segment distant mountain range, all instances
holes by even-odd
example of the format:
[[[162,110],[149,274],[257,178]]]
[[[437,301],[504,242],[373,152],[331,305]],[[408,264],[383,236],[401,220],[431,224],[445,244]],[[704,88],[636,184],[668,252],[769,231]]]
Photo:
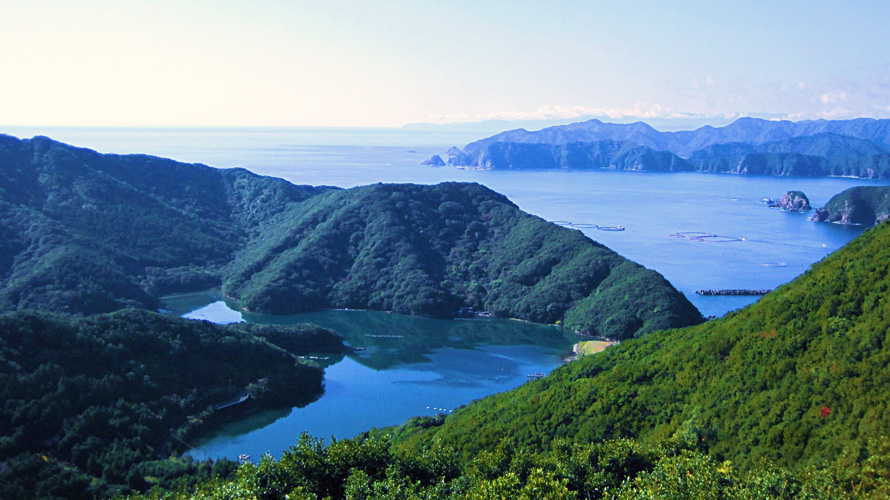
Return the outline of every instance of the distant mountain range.
[[[839,121],[773,121],[755,118],[741,118],[724,127],[705,126],[691,131],[661,132],[642,122],[627,124],[606,123],[596,119],[568,125],[555,126],[532,132],[522,129],[508,131],[468,144],[462,149],[453,148],[447,153],[449,165],[489,169],[608,169],[650,171],[693,171],[747,175],[769,175],[809,177],[840,176],[874,179],[890,179],[890,121],[864,118]]]

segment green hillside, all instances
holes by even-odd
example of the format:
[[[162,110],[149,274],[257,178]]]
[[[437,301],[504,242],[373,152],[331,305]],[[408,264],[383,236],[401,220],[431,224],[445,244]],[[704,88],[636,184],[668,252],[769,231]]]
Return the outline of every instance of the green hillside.
[[[251,311],[283,314],[328,307],[391,310],[406,314],[451,317],[462,307],[544,323],[562,322],[568,327],[612,338],[627,338],[666,328],[701,322],[699,312],[659,274],[630,262],[578,232],[563,228],[522,212],[503,196],[477,184],[445,183],[434,186],[402,185],[375,185],[327,193],[310,199],[297,206],[250,243],[225,270],[224,292],[239,299]]]
[[[846,453],[856,457],[866,449],[868,440],[885,435],[890,427],[890,414],[886,411],[890,372],[890,342],[887,327],[890,322],[890,302],[886,301],[890,282],[890,226],[882,225],[862,235],[791,283],[780,288],[745,309],[704,325],[656,334],[615,347],[560,368],[549,377],[458,410],[441,425],[421,433],[405,433],[403,443],[415,445],[440,441],[456,448],[468,457],[504,442],[537,450],[545,449],[556,439],[565,438],[580,442],[629,437],[652,443],[682,433],[694,433],[703,449],[740,467],[750,467],[762,459],[793,469],[832,462]]]
[[[825,206],[817,210],[813,220],[825,222],[838,222],[846,224],[853,224],[872,225],[890,218],[890,186],[858,186],[844,191],[832,197]]]
[[[327,189],[293,185],[283,180],[258,176],[242,169],[222,170],[143,155],[103,155],[90,150],[69,146],[40,136],[27,141],[0,135],[0,295],[0,310],[35,309],[91,314],[129,307],[156,308],[158,295],[174,291],[205,289],[220,284],[219,267],[231,260],[233,252],[285,207]]]
[[[343,353],[342,339],[327,330],[308,326],[284,327],[222,326],[132,310],[80,319],[47,313],[15,312],[0,316],[0,498],[106,498],[116,493],[142,490],[154,484],[165,484],[186,473],[199,476],[230,471],[234,465],[161,460],[167,453],[186,450],[181,440],[188,440],[207,423],[255,409],[305,404],[322,393],[322,369],[298,360],[295,355],[319,352]],[[229,409],[214,410],[222,403],[242,394],[251,394],[247,400]]]

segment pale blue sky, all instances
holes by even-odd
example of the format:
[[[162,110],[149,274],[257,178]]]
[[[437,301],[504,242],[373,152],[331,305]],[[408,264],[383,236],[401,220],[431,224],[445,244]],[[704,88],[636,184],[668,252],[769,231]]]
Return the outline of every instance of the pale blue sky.
[[[599,116],[640,117],[765,115],[801,119],[813,118],[890,117],[890,2],[748,1],[429,2],[381,1],[304,2],[277,0],[232,1],[34,0],[0,3],[0,123],[12,125],[182,125],[400,126],[406,123]]]

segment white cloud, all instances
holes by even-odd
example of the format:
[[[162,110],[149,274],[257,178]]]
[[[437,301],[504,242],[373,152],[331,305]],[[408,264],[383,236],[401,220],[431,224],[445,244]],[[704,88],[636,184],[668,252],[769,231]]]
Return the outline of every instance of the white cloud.
[[[845,91],[841,91],[834,93],[823,93],[820,100],[824,104],[833,104],[838,102],[847,100],[847,95]]]

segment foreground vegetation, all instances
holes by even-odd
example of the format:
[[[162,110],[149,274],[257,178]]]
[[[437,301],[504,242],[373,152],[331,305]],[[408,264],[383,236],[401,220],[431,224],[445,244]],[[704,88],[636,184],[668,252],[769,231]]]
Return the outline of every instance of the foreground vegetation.
[[[305,404],[322,393],[322,370],[295,357],[310,352],[343,352],[343,340],[329,331],[310,326],[282,327],[222,326],[164,316],[143,311],[131,310],[77,320],[51,313],[19,312],[0,315],[0,498],[105,498],[117,493],[139,491],[156,484],[171,486],[176,478],[188,473],[190,481],[231,472],[236,464],[163,459],[172,452],[184,451],[184,444],[207,424],[254,409]],[[250,394],[245,403],[217,411],[218,405],[240,394]]]
[[[624,439],[584,444],[558,439],[541,453],[505,445],[480,453],[469,461],[462,461],[457,450],[437,445],[421,450],[394,451],[388,439],[357,439],[333,442],[328,445],[306,435],[277,461],[266,455],[258,464],[244,463],[230,479],[212,478],[193,488],[184,483],[177,490],[165,492],[158,490],[134,498],[138,500],[231,499],[298,500],[337,499],[360,500],[455,500],[459,499],[576,500],[586,499],[635,500],[640,498],[672,500],[751,500],[755,499],[804,500],[882,499],[890,495],[890,440],[874,441],[874,453],[866,462],[866,471],[855,475],[841,463],[793,472],[764,460],[754,467],[742,471],[729,461],[721,461],[698,450],[693,436],[680,437],[656,444],[643,444],[636,440]]]

